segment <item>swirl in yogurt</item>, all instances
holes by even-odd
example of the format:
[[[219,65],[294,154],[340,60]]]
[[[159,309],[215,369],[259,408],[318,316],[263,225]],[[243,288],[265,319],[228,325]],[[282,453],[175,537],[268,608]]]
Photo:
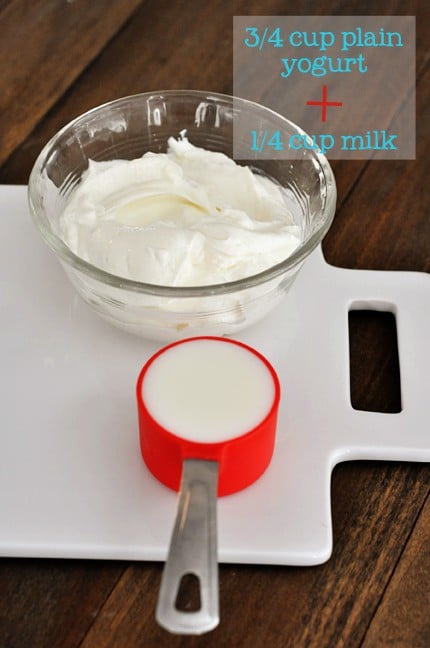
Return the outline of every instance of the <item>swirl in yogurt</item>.
[[[146,283],[169,286],[198,286],[228,282],[256,274],[284,260],[298,247],[301,241],[301,228],[295,224],[285,202],[282,188],[269,178],[253,173],[249,167],[238,165],[225,154],[198,148],[183,137],[178,140],[169,137],[167,153],[146,153],[139,159],[102,162],[90,161],[88,169],[69,201],[60,219],[60,234],[65,243],[76,255],[111,274]]]

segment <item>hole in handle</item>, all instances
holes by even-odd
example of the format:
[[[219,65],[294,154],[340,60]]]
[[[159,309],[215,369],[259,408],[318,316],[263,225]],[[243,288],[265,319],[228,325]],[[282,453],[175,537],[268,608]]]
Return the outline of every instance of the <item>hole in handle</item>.
[[[201,634],[215,628],[219,622],[219,607],[216,518],[216,505],[218,474],[218,462],[199,459],[184,459],[181,484],[175,521],[166,562],[164,567],[156,611],[157,622],[170,632],[181,634]],[[197,590],[200,601],[197,611],[189,608],[186,604],[196,605],[193,593],[189,598],[190,590],[194,592],[197,578]],[[185,612],[179,608],[185,605]]]
[[[190,572],[183,575],[180,581],[178,591],[175,602],[175,609],[182,612],[195,612],[201,610],[201,593],[200,580],[196,574]]]
[[[402,410],[400,373],[398,349],[396,320],[393,312],[370,310],[350,310],[348,314],[349,336],[350,399],[352,407],[357,410],[386,413],[398,413]]]

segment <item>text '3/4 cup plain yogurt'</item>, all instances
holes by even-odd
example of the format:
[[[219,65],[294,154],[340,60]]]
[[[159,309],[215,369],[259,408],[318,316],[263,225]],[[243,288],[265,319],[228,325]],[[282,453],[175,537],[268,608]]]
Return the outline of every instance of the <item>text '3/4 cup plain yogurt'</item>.
[[[210,151],[194,146],[183,136],[179,140],[169,137],[167,153],[146,153],[139,159],[102,162],[90,161],[88,170],[72,195],[60,219],[60,233],[67,246],[78,256],[109,273],[132,280],[163,286],[201,286],[228,282],[254,275],[284,260],[300,245],[302,235],[301,228],[295,224],[284,200],[282,187],[272,180],[237,164],[223,153]]]

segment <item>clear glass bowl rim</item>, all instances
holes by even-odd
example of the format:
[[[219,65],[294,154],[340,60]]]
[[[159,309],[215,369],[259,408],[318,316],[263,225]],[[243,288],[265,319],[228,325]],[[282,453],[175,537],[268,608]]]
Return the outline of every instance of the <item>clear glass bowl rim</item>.
[[[165,90],[141,93],[125,96],[97,106],[81,114],[69,122],[50,139],[38,155],[30,174],[28,186],[28,200],[33,221],[47,244],[58,257],[70,266],[94,279],[116,288],[154,296],[175,298],[188,297],[199,297],[228,294],[263,284],[289,271],[302,262],[317,246],[322,240],[330,227],[334,216],[336,200],[336,186],[333,172],[326,157],[317,150],[311,151],[322,172],[327,191],[324,198],[323,215],[320,225],[302,245],[283,261],[259,273],[229,282],[197,286],[167,286],[136,281],[112,274],[93,265],[73,253],[60,238],[39,219],[37,203],[38,193],[37,183],[45,163],[53,153],[59,141],[66,132],[96,113],[112,106],[118,107],[131,101],[142,101],[152,98],[180,98],[186,96],[221,102],[229,106],[248,106],[272,115],[302,135],[308,136],[301,128],[280,114],[258,103],[235,96],[215,92],[196,90]]]

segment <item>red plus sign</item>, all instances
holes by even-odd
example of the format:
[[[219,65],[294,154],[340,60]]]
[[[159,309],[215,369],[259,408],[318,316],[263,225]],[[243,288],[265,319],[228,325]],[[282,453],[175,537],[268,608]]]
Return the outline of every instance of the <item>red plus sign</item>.
[[[306,101],[306,105],[321,106],[322,110],[322,122],[326,122],[327,106],[341,106],[344,104],[341,102],[327,101],[327,86],[325,85],[323,86],[322,101]]]

